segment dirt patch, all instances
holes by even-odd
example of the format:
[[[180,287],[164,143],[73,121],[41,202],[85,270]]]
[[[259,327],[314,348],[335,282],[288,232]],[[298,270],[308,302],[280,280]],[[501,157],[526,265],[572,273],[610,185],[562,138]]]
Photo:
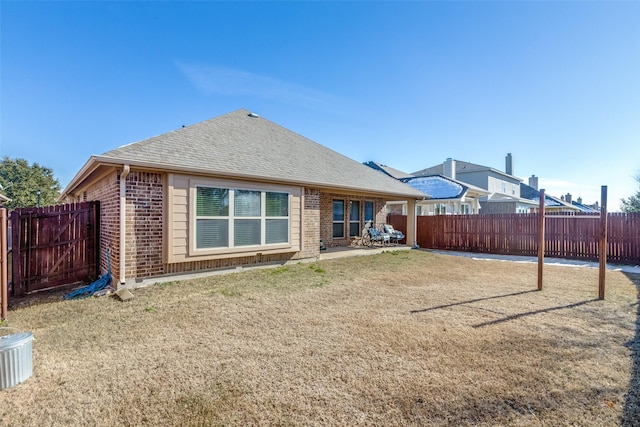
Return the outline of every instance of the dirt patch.
[[[479,261],[417,251],[402,251],[246,272],[160,285],[135,291],[136,298],[123,303],[111,298],[51,302],[10,310],[8,326],[34,332],[33,377],[21,385],[0,392],[0,423],[7,425],[551,425],[632,425],[637,420],[638,336],[638,277],[611,271],[607,276],[607,300],[597,301],[598,271],[594,269],[546,266],[544,291],[537,292],[536,265]]]

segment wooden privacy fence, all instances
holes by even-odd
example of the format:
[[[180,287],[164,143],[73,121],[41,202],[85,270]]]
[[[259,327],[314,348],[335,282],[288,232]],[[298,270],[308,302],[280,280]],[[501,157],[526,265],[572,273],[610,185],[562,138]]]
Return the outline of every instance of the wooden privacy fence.
[[[495,215],[442,215],[417,217],[417,244],[421,247],[425,248],[514,255],[537,256],[538,240],[538,214],[497,214]],[[581,260],[598,261],[598,248],[601,227],[599,215],[558,215],[546,214],[545,219],[545,256]],[[610,212],[607,216],[607,262],[640,265],[640,213],[627,214]],[[406,231],[406,216],[389,215],[387,221],[396,228]]]
[[[12,296],[19,296],[79,282],[86,282],[94,279],[98,276],[99,246],[99,202],[85,202],[48,207],[16,209],[11,213],[12,241]]]

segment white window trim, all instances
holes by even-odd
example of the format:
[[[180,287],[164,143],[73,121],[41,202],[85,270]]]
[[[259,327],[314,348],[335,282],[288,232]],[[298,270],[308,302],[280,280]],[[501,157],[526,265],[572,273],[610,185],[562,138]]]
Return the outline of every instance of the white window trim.
[[[263,186],[239,181],[192,179],[189,184],[189,256],[199,256],[253,252],[264,252],[292,248],[292,197],[297,189],[293,187],[274,185]],[[235,215],[233,211],[235,194],[234,190],[261,191],[261,242],[265,241],[266,210],[265,200],[266,192],[288,193],[288,217],[268,217],[268,219],[288,219],[288,242],[284,243],[238,246],[234,246],[234,227]],[[196,229],[197,219],[203,219],[197,216],[196,208],[198,187],[207,187],[229,189],[229,217],[205,217],[214,219],[219,218],[229,219],[229,246],[216,248],[196,248]],[[258,219],[258,217],[236,217],[240,219]]]

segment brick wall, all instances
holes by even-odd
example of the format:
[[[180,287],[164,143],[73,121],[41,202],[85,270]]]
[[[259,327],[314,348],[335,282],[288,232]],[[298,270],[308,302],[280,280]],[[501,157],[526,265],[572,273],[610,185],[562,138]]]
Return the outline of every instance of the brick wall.
[[[200,271],[298,259],[318,256],[321,238],[326,247],[341,246],[349,246],[351,238],[333,240],[333,199],[345,200],[345,217],[348,225],[350,200],[358,200],[363,211],[365,200],[374,202],[375,223],[386,222],[385,200],[326,193],[316,189],[305,189],[302,225],[301,252],[266,255],[233,257],[224,259],[204,260],[170,264],[164,264],[162,251],[164,239],[163,231],[165,183],[164,174],[138,171],[131,171],[126,179],[126,192],[125,277],[129,280],[137,278],[148,278],[160,275]],[[81,195],[88,200],[99,200],[101,204],[101,267],[104,272],[107,268],[106,251],[110,249],[112,276],[117,280],[120,276],[119,268],[120,262],[119,244],[120,226],[119,193],[120,171],[114,171],[90,186]]]
[[[164,178],[162,174],[156,173],[132,171],[126,178],[126,216],[125,271],[127,277],[149,277],[164,274],[165,270],[163,263],[163,210]]]
[[[302,224],[302,244],[301,251],[298,255],[299,258],[306,258],[318,256],[320,251],[320,190],[306,188],[304,195],[304,202]]]
[[[320,237],[326,247],[350,246],[352,240],[349,236],[349,215],[350,201],[359,201],[361,212],[359,216],[361,218],[360,231],[364,226],[362,218],[363,218],[364,206],[365,201],[374,201],[374,218],[375,224],[383,223],[386,221],[385,200],[378,198],[375,199],[349,195],[326,193],[321,193],[320,198]],[[333,238],[333,200],[344,200],[345,204],[345,238]]]
[[[108,270],[106,250],[110,251],[112,277],[119,277],[119,227],[119,172],[114,171],[95,182],[82,193],[82,199],[93,201],[100,201],[100,269],[103,274]]]

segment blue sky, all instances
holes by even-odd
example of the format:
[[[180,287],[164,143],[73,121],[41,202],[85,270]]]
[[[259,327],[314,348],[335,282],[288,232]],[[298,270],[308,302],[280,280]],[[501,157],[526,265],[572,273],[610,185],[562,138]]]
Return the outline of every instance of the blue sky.
[[[428,2],[115,2],[0,1],[0,154],[49,166],[64,187],[92,155],[239,109],[243,107],[360,162],[375,160],[409,173],[438,164],[450,157],[504,170],[504,157],[513,153],[515,175],[525,179],[535,173],[548,193],[559,196],[568,192],[590,203],[600,199],[600,185],[608,185],[609,210],[619,210],[619,198],[631,196],[639,187],[634,178],[640,168],[640,1]]]

